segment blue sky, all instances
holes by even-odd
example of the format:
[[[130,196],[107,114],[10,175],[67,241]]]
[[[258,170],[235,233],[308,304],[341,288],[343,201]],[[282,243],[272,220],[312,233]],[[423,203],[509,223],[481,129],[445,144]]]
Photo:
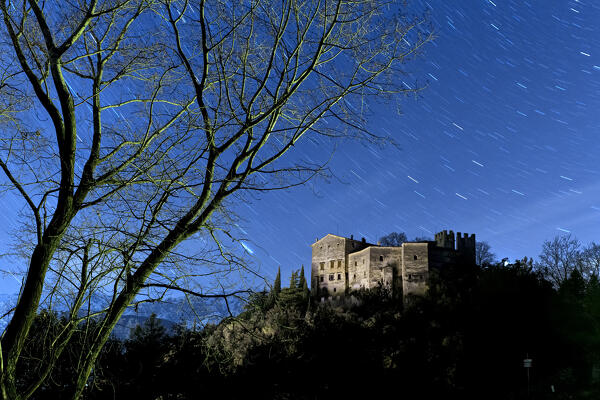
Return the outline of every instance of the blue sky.
[[[367,238],[370,242],[391,231],[405,231],[409,237],[428,236],[442,229],[473,233],[490,244],[499,258],[537,257],[543,241],[570,231],[584,243],[600,240],[600,167],[597,157],[600,152],[600,4],[592,1],[499,1],[477,0],[412,2],[415,9],[427,8],[438,37],[419,61],[405,66],[413,79],[428,80],[428,86],[417,99],[405,98],[394,104],[375,104],[369,126],[374,133],[392,136],[400,146],[380,148],[346,141],[338,146],[329,165],[336,177],[329,182],[317,181],[306,187],[283,192],[265,194],[251,204],[241,207],[240,212],[245,218],[244,229],[252,240],[246,243],[264,273],[273,277],[279,264],[285,276],[302,264],[310,265],[310,243],[328,233]],[[306,143],[303,151],[317,158],[326,159],[316,146]]]
[[[430,236],[444,229],[477,234],[478,240],[486,240],[500,259],[538,255],[543,241],[569,231],[583,242],[600,241],[600,169],[598,158],[600,151],[600,4],[594,0],[574,1],[433,0],[412,2],[412,10],[428,10],[437,36],[420,60],[406,65],[407,76],[397,77],[410,85],[417,79],[428,84],[418,97],[369,104],[372,114],[367,126],[374,134],[392,136],[399,146],[378,146],[348,141],[338,142],[329,165],[335,178],[316,180],[301,188],[262,194],[236,207],[241,219],[236,234],[247,238],[240,250],[245,249],[260,272],[272,279],[280,265],[284,276],[303,265],[310,265],[310,244],[327,233],[366,238],[372,242],[391,231],[404,231],[409,237]],[[0,234],[5,252],[16,229],[16,199],[8,192],[1,198],[6,211],[0,218]],[[297,146],[298,153],[325,162],[332,154],[307,139]],[[0,290],[13,293],[18,287],[13,276],[0,276]],[[10,264],[13,260],[3,257],[0,262]]]

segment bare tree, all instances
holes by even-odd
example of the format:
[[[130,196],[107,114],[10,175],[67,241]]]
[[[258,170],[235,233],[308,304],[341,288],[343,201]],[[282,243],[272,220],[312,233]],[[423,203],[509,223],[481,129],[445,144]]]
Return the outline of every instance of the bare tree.
[[[536,268],[542,272],[556,287],[560,287],[564,281],[568,279],[573,271],[581,268],[582,255],[580,242],[574,237],[569,234],[568,235],[556,236],[553,240],[544,242],[542,248],[542,252],[539,256],[539,258],[535,264]]]
[[[493,264],[496,260],[496,255],[491,252],[491,246],[487,242],[483,241],[477,241],[476,244],[476,264],[480,266]]]
[[[367,128],[368,98],[414,93],[398,76],[406,75],[401,66],[416,55],[432,35],[421,19],[409,19],[393,11],[394,3],[371,0],[341,1],[284,0],[280,2],[206,0],[75,0],[49,4],[31,0],[0,0],[2,45],[11,49],[2,52],[1,104],[12,104],[0,116],[5,123],[0,138],[0,165],[6,177],[3,186],[18,193],[23,200],[22,233],[31,244],[20,247],[27,264],[21,294],[1,341],[0,384],[2,399],[27,399],[41,386],[84,318],[99,318],[78,366],[72,398],[80,398],[100,350],[126,308],[138,301],[160,297],[168,289],[200,296],[226,298],[237,290],[225,287],[220,279],[246,265],[223,245],[223,238],[231,235],[233,206],[249,193],[298,186],[322,172],[324,166],[307,157],[285,157],[307,134],[324,143],[342,136],[374,141],[382,140]],[[68,310],[68,321],[54,339],[35,376],[23,387],[17,385],[17,363],[34,318],[42,301],[63,303]],[[217,291],[189,287],[196,276],[218,273]],[[21,113],[7,94],[30,100],[31,108]],[[200,236],[206,245],[193,253],[183,242]],[[102,293],[105,300],[101,309],[94,308],[94,296]]]
[[[392,232],[387,235],[380,238],[379,241],[381,246],[393,246],[395,247],[403,245],[401,244],[408,241],[406,234],[403,232],[397,233],[399,232]]]
[[[594,243],[596,242],[592,242],[584,248],[581,255],[582,259],[582,273],[585,277],[589,279],[594,274],[597,278],[600,277],[600,244]]]

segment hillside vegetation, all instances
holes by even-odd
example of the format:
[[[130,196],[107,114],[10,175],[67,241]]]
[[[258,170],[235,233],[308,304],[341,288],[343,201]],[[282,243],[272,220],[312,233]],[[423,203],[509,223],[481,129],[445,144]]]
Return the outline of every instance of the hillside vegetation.
[[[598,398],[598,362],[600,354],[600,285],[595,274],[585,280],[576,268],[560,287],[556,287],[535,270],[529,259],[510,264],[448,268],[431,284],[428,296],[413,300],[409,306],[383,288],[357,293],[348,301],[319,303],[310,297],[303,272],[293,274],[289,287],[281,289],[279,275],[271,291],[252,294],[242,314],[199,330],[180,329],[170,337],[154,316],[135,329],[128,341],[112,340],[102,353],[87,386],[85,399],[195,399],[209,395],[218,398],[257,398],[298,399],[364,398],[398,392],[398,397],[515,399],[527,397],[527,377],[522,360],[527,357],[533,359],[529,387],[531,395],[538,399]],[[78,365],[78,346],[85,347],[97,326],[81,326],[79,340],[63,356],[49,383],[35,397],[59,399],[69,393],[70,377]],[[36,334],[28,343],[21,384],[26,386],[28,377],[36,373],[36,353],[45,343],[49,331],[60,329],[61,320],[52,314],[41,313],[36,322]]]

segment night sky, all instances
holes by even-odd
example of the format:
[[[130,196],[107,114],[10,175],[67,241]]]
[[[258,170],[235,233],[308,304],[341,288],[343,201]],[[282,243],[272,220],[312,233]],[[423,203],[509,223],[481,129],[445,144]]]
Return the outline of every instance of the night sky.
[[[405,231],[409,238],[429,236],[444,229],[477,234],[477,239],[487,241],[498,258],[537,257],[543,241],[570,232],[585,244],[600,240],[600,141],[598,137],[600,125],[600,3],[594,0],[570,1],[545,0],[531,1],[480,0],[458,1],[433,0],[413,2],[412,10],[428,10],[437,36],[419,60],[406,65],[407,76],[397,77],[410,86],[417,80],[428,85],[417,98],[409,97],[385,104],[373,105],[367,127],[378,136],[391,135],[399,146],[379,146],[349,141],[340,142],[328,164],[335,177],[327,181],[319,179],[304,187],[261,194],[253,201],[236,209],[242,218],[237,235],[249,238],[243,243],[260,272],[272,280],[279,265],[285,278],[301,265],[310,266],[310,244],[329,233],[376,242],[378,238],[392,231]],[[305,140],[298,148],[299,153],[321,161],[328,159],[318,141]],[[12,213],[4,213],[0,219],[5,247],[16,225]],[[3,292],[18,290],[13,277],[3,276],[0,285]],[[3,206],[9,208],[15,197],[4,193]]]
[[[413,81],[401,76],[409,86],[416,79],[429,83],[418,99],[407,98],[376,110],[368,125],[373,133],[392,136],[400,146],[382,148],[346,141],[338,146],[329,165],[336,177],[329,182],[317,181],[305,188],[267,194],[239,211],[246,217],[242,228],[252,240],[246,243],[265,275],[274,277],[279,264],[284,276],[303,265],[310,266],[310,244],[328,233],[365,238],[371,242],[392,231],[404,231],[409,237],[428,236],[445,229],[476,234],[478,240],[488,241],[498,258],[538,257],[543,241],[569,232],[585,244],[600,240],[600,131],[600,3],[592,1],[488,1],[487,0],[413,2],[414,9],[428,9],[437,37],[418,62],[405,66]],[[308,143],[302,151],[319,154],[318,144]]]

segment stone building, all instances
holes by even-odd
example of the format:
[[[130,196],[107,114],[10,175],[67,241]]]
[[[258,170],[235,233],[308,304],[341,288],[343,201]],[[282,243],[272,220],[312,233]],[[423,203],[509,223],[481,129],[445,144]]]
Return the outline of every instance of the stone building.
[[[343,296],[351,291],[363,288],[368,289],[382,285],[390,288],[394,291],[401,289],[404,296],[424,294],[427,290],[430,275],[447,265],[462,263],[475,263],[475,234],[457,233],[456,238],[453,231],[443,231],[436,234],[434,241],[407,242],[397,247],[388,247],[368,243],[364,238],[360,241],[335,235],[329,234],[312,244],[311,283],[311,292],[321,298]]]

